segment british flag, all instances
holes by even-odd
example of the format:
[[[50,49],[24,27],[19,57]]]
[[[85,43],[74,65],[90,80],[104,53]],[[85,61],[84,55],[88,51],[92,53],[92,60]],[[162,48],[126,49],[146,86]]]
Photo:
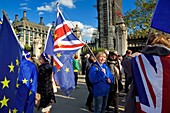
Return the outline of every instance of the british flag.
[[[68,26],[64,18],[64,17],[59,9],[59,7],[57,11],[56,27],[54,33],[54,57],[53,55],[54,59],[54,64],[59,70],[68,59],[69,58],[73,56],[77,51],[85,45],[85,43],[84,42],[79,40],[73,33],[72,31]]]
[[[137,93],[136,100],[137,109],[138,113],[170,113],[170,56],[159,56],[142,54],[132,59],[132,65],[133,73],[135,88]]]

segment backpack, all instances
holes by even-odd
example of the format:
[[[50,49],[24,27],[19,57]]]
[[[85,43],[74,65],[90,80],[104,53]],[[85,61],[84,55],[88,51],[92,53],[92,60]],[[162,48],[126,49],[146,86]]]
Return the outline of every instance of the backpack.
[[[85,78],[87,86],[88,85],[92,85],[89,79],[89,71],[91,67],[91,66],[95,66],[96,68],[97,73],[98,72],[98,68],[97,64],[92,64],[92,63],[88,65],[86,69],[86,74]]]

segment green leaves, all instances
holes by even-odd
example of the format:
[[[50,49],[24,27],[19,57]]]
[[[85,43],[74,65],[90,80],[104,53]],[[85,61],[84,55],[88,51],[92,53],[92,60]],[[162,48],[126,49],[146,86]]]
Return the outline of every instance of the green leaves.
[[[126,12],[124,17],[125,23],[128,29],[128,33],[130,33],[135,36],[139,35],[140,34],[147,36],[145,35],[147,35],[150,28],[150,25],[152,17],[156,4],[156,0],[136,0],[135,4],[136,6],[136,8],[132,10],[130,10]]]

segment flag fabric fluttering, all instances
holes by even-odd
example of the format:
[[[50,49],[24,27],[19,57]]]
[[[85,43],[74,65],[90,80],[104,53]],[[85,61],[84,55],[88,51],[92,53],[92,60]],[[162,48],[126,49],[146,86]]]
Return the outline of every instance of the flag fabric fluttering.
[[[66,61],[71,57],[80,49],[85,45],[84,42],[79,40],[74,34],[67,24],[58,6],[57,10],[58,8],[57,12],[56,27],[54,31],[54,57],[53,55],[54,59],[54,65],[59,69],[63,66]]]
[[[54,78],[60,87],[60,88],[66,96],[70,96],[70,95],[75,88],[75,85],[74,74],[72,60],[74,59],[71,59],[67,60],[63,66],[64,67],[62,67],[59,69],[55,68],[56,70],[54,74]]]
[[[82,48],[85,44],[84,42],[79,40],[73,33],[72,31],[68,26],[60,10],[59,11],[59,7],[57,7],[57,14],[56,23],[56,27],[54,31],[54,38],[52,38],[52,33],[50,33],[52,31],[50,31],[45,45],[45,50],[44,48],[45,53],[46,53],[52,56],[53,61],[53,65],[54,79],[60,87],[63,92],[68,96],[69,96],[74,89],[75,87],[74,75],[72,62],[71,61],[72,57],[78,50]]]
[[[49,55],[53,56],[54,52],[53,54],[54,40],[51,29],[51,26],[48,31],[47,38],[45,43],[44,52]]]
[[[133,78],[134,80],[135,89],[137,94],[136,99],[136,105],[138,113],[145,113],[143,112],[150,113],[169,113],[170,111],[169,107],[170,105],[169,100],[170,102],[170,85],[169,87],[170,78],[169,74],[170,72],[169,68],[170,62],[170,56],[159,56],[142,54],[132,59]]]
[[[30,58],[30,56],[27,52],[27,54],[23,54],[22,60],[20,64],[20,71],[17,82],[17,88],[15,97],[14,102],[12,106],[11,111],[17,111],[19,113],[33,113],[34,109],[35,97],[37,85],[37,80],[38,74],[36,66],[34,63],[26,59]]]
[[[151,27],[164,32],[169,33],[170,33],[170,24],[169,20],[170,16],[170,4],[169,0],[159,0],[157,3],[152,19],[151,23]]]
[[[8,113],[8,111],[11,107],[13,103],[16,89],[17,78],[18,78],[19,67],[22,55],[22,50],[17,39],[13,29],[9,22],[5,13],[3,15],[3,20],[2,27],[0,31],[0,53],[1,51],[0,58],[0,113]]]

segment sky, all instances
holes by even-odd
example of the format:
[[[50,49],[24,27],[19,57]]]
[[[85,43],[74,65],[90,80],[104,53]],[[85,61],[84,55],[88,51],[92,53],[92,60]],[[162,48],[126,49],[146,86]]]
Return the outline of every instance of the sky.
[[[40,21],[40,17],[43,17],[43,21],[46,26],[51,26],[52,22],[55,21],[56,21],[56,3],[59,2],[60,4],[60,10],[62,11],[63,15],[68,22],[69,26],[72,28],[73,28],[77,25],[78,25],[81,31],[83,40],[85,41],[87,40],[89,41],[91,39],[92,35],[94,29],[97,29],[98,23],[96,18],[94,17],[97,17],[97,9],[95,8],[96,2],[98,0],[4,0],[4,1],[0,3],[0,10],[4,9],[8,16],[8,17],[12,23],[15,19],[15,16],[17,13],[19,21],[23,16],[23,11],[27,11],[27,15],[26,15],[29,20],[30,21],[38,24]],[[122,0],[122,8],[123,14],[127,11],[135,8],[134,2],[136,1],[134,0]],[[2,20],[2,12],[0,15],[0,16]]]

